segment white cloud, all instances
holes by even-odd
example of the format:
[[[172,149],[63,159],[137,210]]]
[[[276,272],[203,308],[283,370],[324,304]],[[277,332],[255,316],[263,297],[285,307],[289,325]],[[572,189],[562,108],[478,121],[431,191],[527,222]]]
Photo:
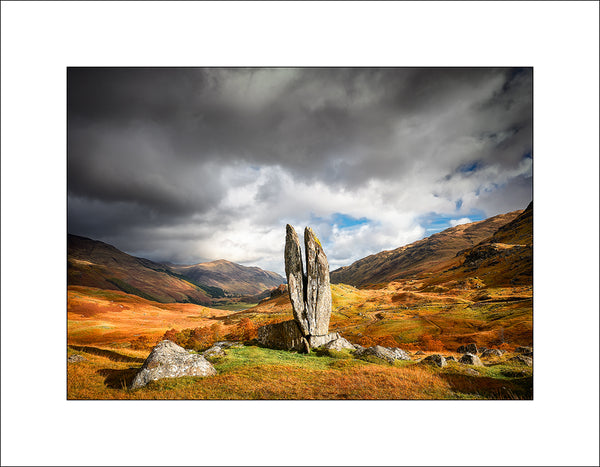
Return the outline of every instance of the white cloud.
[[[458,219],[451,219],[449,222],[449,224],[453,227],[464,224],[470,223],[473,221],[472,220],[466,217]]]

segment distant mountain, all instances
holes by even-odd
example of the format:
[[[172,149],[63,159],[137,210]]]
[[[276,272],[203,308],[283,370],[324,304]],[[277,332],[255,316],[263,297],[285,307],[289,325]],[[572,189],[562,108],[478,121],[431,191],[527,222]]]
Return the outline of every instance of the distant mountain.
[[[187,302],[205,305],[210,305],[212,297],[223,296],[224,291],[200,286],[170,270],[167,266],[146,259],[133,257],[108,244],[87,238],[69,234],[67,238],[68,246],[67,256],[68,272],[68,285],[76,285],[93,287],[112,290],[118,290],[147,299],[163,303],[182,302]]]
[[[285,279],[278,274],[270,271],[266,271],[256,267],[248,267],[224,260],[215,261],[185,266],[170,266],[171,270],[191,279],[198,283],[221,288],[227,292],[235,294],[248,295],[254,295],[262,293],[267,289],[270,289],[284,283]]]
[[[351,265],[337,269],[330,274],[332,283],[343,283],[355,286],[363,286],[389,282],[394,280],[407,278],[435,268],[435,266],[455,257],[460,252],[473,247],[496,234],[501,227],[517,219],[524,211],[515,211],[510,213],[495,216],[482,221],[455,226],[408,245],[392,250],[380,252],[357,261]]]

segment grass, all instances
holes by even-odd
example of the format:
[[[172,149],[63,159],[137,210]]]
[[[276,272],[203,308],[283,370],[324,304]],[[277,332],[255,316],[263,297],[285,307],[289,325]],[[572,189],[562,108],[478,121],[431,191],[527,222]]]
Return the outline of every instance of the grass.
[[[507,370],[522,371],[524,367],[507,363],[477,369],[481,376],[465,374],[466,366],[453,363],[442,369],[414,362],[401,362],[393,365],[379,361],[367,361],[351,358],[347,352],[301,354],[249,346],[249,347],[227,349],[227,355],[213,360],[218,375],[207,378],[183,377],[152,382],[143,388],[134,391],[126,390],[147,352],[93,348],[69,348],[68,355],[84,354],[86,361],[68,364],[68,399],[332,399],[531,399],[532,377],[519,374],[514,377],[506,376]]]

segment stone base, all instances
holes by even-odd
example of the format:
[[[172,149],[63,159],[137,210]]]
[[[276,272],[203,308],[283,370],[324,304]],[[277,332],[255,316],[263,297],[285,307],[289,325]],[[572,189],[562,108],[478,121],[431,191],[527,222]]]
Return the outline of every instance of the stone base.
[[[332,332],[334,333],[330,333],[320,336],[309,336],[308,341],[311,348],[316,348],[325,345],[330,342],[339,338],[340,338],[340,334],[336,332]]]
[[[312,348],[319,347],[339,338],[339,334],[335,332],[320,336],[308,336],[306,339],[302,334],[297,323],[293,320],[268,325],[258,328],[257,333],[257,341],[262,345],[269,348],[284,350],[294,350],[302,352],[307,352]]]

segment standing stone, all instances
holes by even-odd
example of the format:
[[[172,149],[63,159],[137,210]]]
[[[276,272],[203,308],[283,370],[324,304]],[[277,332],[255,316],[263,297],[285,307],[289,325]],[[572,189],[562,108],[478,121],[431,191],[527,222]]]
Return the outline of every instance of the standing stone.
[[[321,245],[311,228],[307,227],[304,235],[306,258],[306,274],[304,273],[300,242],[297,234],[292,226],[288,224],[286,228],[286,238],[284,254],[286,276],[288,283],[288,291],[293,313],[294,320],[282,323],[272,324],[259,328],[257,340],[263,345],[272,348],[304,351],[309,352],[311,348],[319,347],[340,338],[339,334],[334,332],[328,333],[332,303],[328,261]]]
[[[306,313],[308,320],[310,334],[314,336],[322,336],[328,334],[332,303],[328,263],[327,258],[319,241],[310,227],[306,227],[304,235],[307,267]]]
[[[305,285],[306,280],[304,276],[299,238],[292,226],[288,224],[286,227],[286,239],[284,255],[286,276],[288,283],[288,290],[290,299],[292,306],[294,318],[304,336],[310,335],[309,323],[306,316],[305,303]]]

